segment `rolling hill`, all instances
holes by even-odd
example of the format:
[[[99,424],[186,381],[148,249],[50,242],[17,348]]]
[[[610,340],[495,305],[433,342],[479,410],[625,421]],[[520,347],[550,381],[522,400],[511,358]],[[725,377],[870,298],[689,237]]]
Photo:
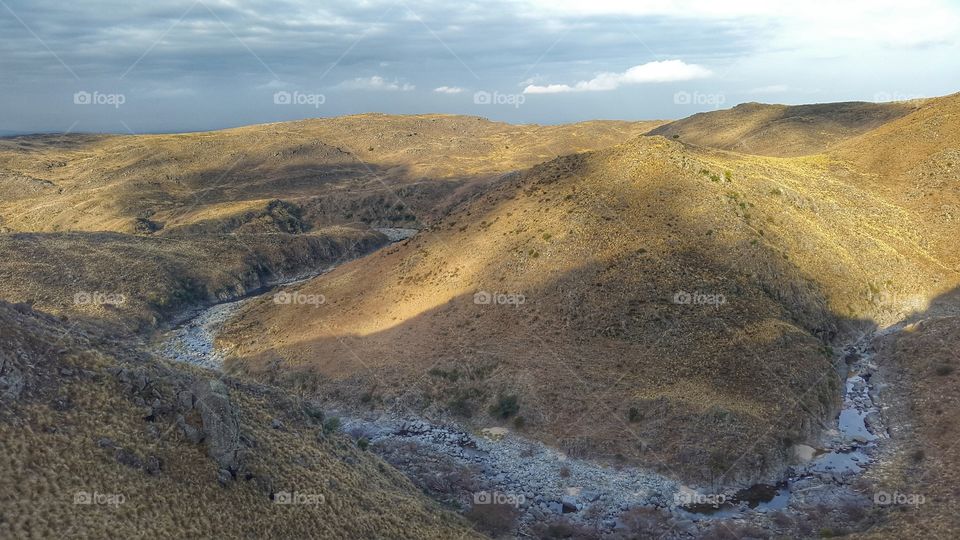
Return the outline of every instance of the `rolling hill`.
[[[908,114],[917,108],[917,103],[884,103],[848,102],[791,106],[754,103],[744,103],[730,109],[696,114],[655,128],[648,134],[680,139],[686,143],[756,155],[787,157],[817,154],[845,140],[872,130]]]
[[[278,381],[284,372],[315,371],[325,383],[321,395],[465,421],[477,427],[499,423],[497,403],[505,397],[517,397],[523,432],[554,444],[573,455],[619,456],[696,481],[748,482],[769,477],[787,462],[789,444],[811,440],[835,409],[838,381],[831,368],[832,348],[851,335],[903,318],[959,282],[953,254],[926,240],[934,232],[946,239],[951,230],[925,231],[922,213],[899,206],[863,187],[865,173],[846,160],[825,154],[782,160],[710,149],[657,137],[640,137],[612,148],[564,157],[536,166],[464,204],[413,239],[301,285],[298,292],[325,295],[329,303],[309,312],[263,300],[253,304],[231,323],[222,339],[236,370]],[[928,106],[951,111],[955,101],[945,98]]]

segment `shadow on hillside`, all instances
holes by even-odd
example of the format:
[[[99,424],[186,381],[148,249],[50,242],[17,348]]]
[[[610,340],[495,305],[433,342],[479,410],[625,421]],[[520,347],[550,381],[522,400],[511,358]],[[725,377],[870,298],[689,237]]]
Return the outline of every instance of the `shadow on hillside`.
[[[789,445],[813,441],[832,421],[840,403],[840,377],[836,364],[841,339],[874,331],[878,325],[870,319],[851,319],[832,312],[816,279],[785,257],[773,241],[758,242],[737,219],[719,221],[730,229],[714,231],[717,223],[690,211],[690,200],[703,187],[678,183],[671,172],[638,184],[636,179],[610,177],[605,188],[618,187],[621,206],[599,205],[590,193],[579,204],[607,224],[607,235],[636,237],[615,253],[599,251],[577,266],[534,284],[525,284],[499,265],[510,252],[488,253],[476,292],[521,292],[527,300],[522,306],[476,305],[472,291],[423,303],[418,312],[391,320],[392,307],[404,299],[384,296],[354,315],[376,330],[360,336],[337,321],[358,297],[352,292],[317,310],[279,320],[313,329],[289,334],[283,350],[271,350],[252,358],[234,359],[233,367],[292,384],[317,384],[320,394],[362,407],[374,404],[402,413],[416,412],[438,420],[454,417],[479,427],[491,421],[486,409],[501,396],[519,395],[522,431],[576,455],[611,458],[652,467],[696,482],[749,483],[777,476],[788,458]],[[495,221],[505,203],[522,196],[558,198],[557,186],[577,188],[561,160],[537,167],[524,179],[500,187],[493,198],[470,205],[470,223]],[[720,293],[731,300],[725,306],[702,309],[673,302],[677,291]],[[376,268],[399,264],[404,253],[427,249],[416,240],[397,256],[382,255],[353,263],[336,275],[356,275],[366,264]],[[260,330],[244,319],[240,332],[253,336]],[[452,233],[447,242],[468,245]],[[251,313],[265,313],[270,307],[263,303]],[[322,291],[325,277],[309,285]],[[404,293],[417,298],[416,285]],[[852,288],[860,278],[850,275]]]

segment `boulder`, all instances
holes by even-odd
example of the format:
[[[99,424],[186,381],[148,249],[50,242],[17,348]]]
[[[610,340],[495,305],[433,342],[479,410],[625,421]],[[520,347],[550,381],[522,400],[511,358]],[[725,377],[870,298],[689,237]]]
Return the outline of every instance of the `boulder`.
[[[125,448],[120,448],[115,451],[114,456],[118,462],[126,466],[139,469],[143,466],[142,462],[138,456],[130,450]]]
[[[181,414],[177,419],[177,425],[188,441],[194,444],[200,444],[204,438],[203,432],[186,422],[185,418]]]
[[[239,471],[241,445],[240,428],[238,416],[230,401],[228,389],[220,380],[199,381],[194,387],[193,392],[196,398],[195,407],[199,411],[202,421],[204,436],[207,445],[208,455],[223,469],[233,472]]]
[[[231,484],[234,480],[234,473],[227,469],[220,469],[218,472],[218,482],[221,486],[225,487]]]
[[[0,399],[17,400],[20,396],[25,386],[25,379],[22,372],[11,364],[13,363],[0,359]]]
[[[149,456],[146,462],[145,467],[145,471],[149,474],[154,476],[159,475],[162,470],[162,461],[158,457],[154,456]]]

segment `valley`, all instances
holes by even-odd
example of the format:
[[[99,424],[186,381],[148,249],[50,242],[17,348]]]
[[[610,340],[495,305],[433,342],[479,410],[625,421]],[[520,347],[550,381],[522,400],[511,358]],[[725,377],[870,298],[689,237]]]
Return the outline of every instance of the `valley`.
[[[907,103],[788,106],[748,104],[672,122],[590,122],[557,126],[509,125],[474,117],[358,115],[181,135],[12,137],[0,140],[0,338],[0,429],[6,446],[0,536],[123,533],[276,531],[322,537],[752,538],[941,534],[957,526],[951,483],[960,469],[954,455],[959,258],[955,249],[959,193],[960,95]],[[43,517],[68,512],[79,493],[124,494],[129,505],[92,508],[88,518],[68,523]],[[175,510],[173,523],[158,518],[156,501]]]

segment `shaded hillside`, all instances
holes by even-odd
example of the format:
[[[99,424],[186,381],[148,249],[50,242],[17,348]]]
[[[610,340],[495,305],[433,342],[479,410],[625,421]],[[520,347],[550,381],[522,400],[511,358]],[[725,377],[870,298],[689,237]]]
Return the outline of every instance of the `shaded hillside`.
[[[105,231],[154,233],[205,221],[234,220],[276,198],[292,202],[310,218],[309,227],[347,223],[412,224],[428,218],[449,196],[476,183],[565,154],[608,146],[648,130],[657,123],[593,122],[560,126],[512,126],[475,117],[437,115],[397,116],[371,114],[338,118],[262,125],[215,132],[172,135],[113,136],[64,135],[20,137],[0,140],[0,227],[18,231]]]
[[[365,402],[455,416],[478,425],[503,421],[491,409],[502,397],[517,396],[523,430],[574,453],[625,457],[700,481],[759,478],[783,464],[785,445],[808,438],[833,408],[837,387],[827,343],[841,332],[840,318],[893,317],[929,296],[931,283],[956,282],[956,276],[944,271],[919,246],[909,216],[833,174],[834,163],[820,158],[786,161],[692,149],[660,138],[641,138],[607,150],[565,157],[536,167],[461,208],[413,240],[301,286],[302,294],[325,294],[329,303],[311,312],[259,302],[234,322],[223,341],[236,356],[235,366],[269,378],[304,369],[317,370],[327,384],[323,390],[344,399],[366,395]],[[477,305],[475,293],[503,293],[505,303],[523,296],[523,304]],[[678,293],[697,293],[701,305],[677,304]],[[881,293],[893,288],[905,305],[883,300]],[[720,294],[726,303],[710,304]]]
[[[204,376],[158,364],[71,328],[57,320],[22,305],[0,304],[0,537],[257,537],[278,536],[329,538],[446,538],[477,537],[460,518],[445,512],[426,499],[404,477],[333,430],[324,430],[321,410],[270,389],[224,380],[222,384]],[[297,493],[296,504],[282,504],[288,493]]]
[[[0,232],[0,247],[6,256],[0,264],[0,298],[15,302],[33,302],[41,310],[85,317],[122,329],[146,329],[182,310],[244,294],[271,281],[317,271],[369,251],[386,240],[370,226],[421,227],[449,203],[467,197],[501,174],[565,153],[614,144],[648,129],[654,123],[590,122],[565,126],[512,126],[475,117],[432,115],[403,117],[372,114],[340,118],[262,125],[208,133],[131,136],[77,135],[26,136],[0,140]],[[123,297],[127,302],[78,306],[76,294],[101,293]]]
[[[903,103],[883,103],[849,102],[792,106],[751,103],[740,104],[730,109],[701,113],[653,129],[649,134],[675,138],[687,143],[748,154],[785,157],[817,154],[845,140],[876,128],[912,112],[916,105]]]
[[[913,314],[903,322],[901,331],[889,333],[876,342],[878,363],[888,367],[888,375],[879,381],[890,424],[894,426],[891,445],[894,449],[883,465],[869,475],[880,492],[923,498],[921,504],[893,506],[884,523],[866,536],[871,538],[952,537],[960,527],[960,504],[955,495],[957,483],[960,479],[960,460],[957,455],[957,443],[960,427],[960,358],[957,353],[957,345],[960,341],[960,290],[953,290],[935,299],[927,310]]]
[[[45,312],[64,317],[76,324],[94,325],[111,335],[149,329],[192,308],[245,295],[274,281],[294,278],[306,272],[316,273],[325,268],[367,253],[388,243],[386,237],[372,230],[332,227],[305,234],[213,234],[201,236],[138,237],[116,233],[38,233],[0,234],[0,251],[6,255],[0,260],[0,298],[13,302],[26,302]]]

